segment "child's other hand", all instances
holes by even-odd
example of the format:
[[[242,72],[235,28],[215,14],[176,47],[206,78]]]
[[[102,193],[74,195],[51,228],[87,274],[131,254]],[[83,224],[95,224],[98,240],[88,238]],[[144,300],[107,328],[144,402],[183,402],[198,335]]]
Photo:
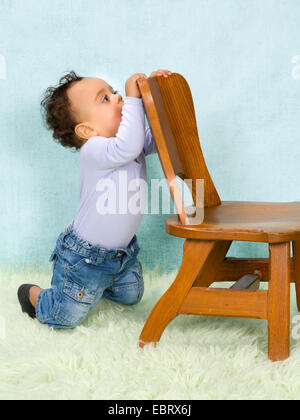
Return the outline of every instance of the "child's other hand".
[[[167,77],[171,75],[171,71],[169,70],[158,70],[153,72],[152,72],[150,76],[150,77],[161,76]]]
[[[125,90],[126,96],[141,98],[141,94],[139,88],[137,84],[137,80],[141,78],[147,78],[147,75],[142,73],[137,73],[133,75],[127,80],[127,81],[125,85]]]

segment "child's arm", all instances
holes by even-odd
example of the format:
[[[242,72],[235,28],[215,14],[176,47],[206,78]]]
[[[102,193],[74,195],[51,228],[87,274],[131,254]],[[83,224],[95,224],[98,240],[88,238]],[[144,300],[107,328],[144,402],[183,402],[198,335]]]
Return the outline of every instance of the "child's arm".
[[[125,96],[122,111],[122,119],[116,137],[108,138],[96,136],[91,138],[82,146],[81,155],[83,160],[88,164],[93,164],[99,169],[110,169],[121,166],[133,160],[139,156],[143,149],[145,138],[145,116],[142,99],[140,98]]]
[[[149,155],[150,154],[157,153],[156,145],[151,131],[150,127],[147,127],[146,130],[145,137],[144,150],[145,156]]]

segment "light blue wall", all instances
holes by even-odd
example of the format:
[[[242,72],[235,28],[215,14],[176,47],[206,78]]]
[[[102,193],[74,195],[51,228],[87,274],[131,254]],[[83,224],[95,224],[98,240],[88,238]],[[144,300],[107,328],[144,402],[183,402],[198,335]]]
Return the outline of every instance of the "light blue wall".
[[[298,174],[300,154],[300,67],[297,63],[300,55],[300,0],[25,0],[0,0],[0,116],[1,142],[0,189],[1,193],[0,246],[0,265],[35,264],[46,265],[59,233],[73,218],[77,209],[79,194],[79,155],[54,143],[41,118],[39,104],[44,90],[50,85],[56,84],[65,71],[73,69],[81,75],[102,77],[124,95],[124,84],[128,77],[137,72],[149,73],[154,70],[166,68],[183,75],[190,85],[194,100],[202,148],[212,177],[223,200],[300,201],[300,190]],[[164,224],[167,215],[155,216],[146,215],[138,232],[141,247],[140,258],[144,265],[153,268],[157,262],[168,271],[178,267],[182,253],[183,239],[172,237],[165,233]],[[231,256],[266,256],[267,246],[237,242],[231,247]],[[148,177],[163,177],[158,157],[154,155],[148,158]]]

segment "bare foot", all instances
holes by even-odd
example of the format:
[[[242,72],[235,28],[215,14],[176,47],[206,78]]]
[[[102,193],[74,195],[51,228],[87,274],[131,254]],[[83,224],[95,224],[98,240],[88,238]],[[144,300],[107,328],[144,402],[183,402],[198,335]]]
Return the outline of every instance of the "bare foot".
[[[37,286],[32,286],[30,289],[29,294],[29,298],[31,303],[35,308],[37,303],[39,295],[43,289],[42,289]]]

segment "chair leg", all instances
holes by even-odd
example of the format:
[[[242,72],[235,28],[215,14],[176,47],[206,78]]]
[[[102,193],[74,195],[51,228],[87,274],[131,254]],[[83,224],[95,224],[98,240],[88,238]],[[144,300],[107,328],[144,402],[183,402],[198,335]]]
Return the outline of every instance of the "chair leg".
[[[300,311],[300,240],[296,241],[293,241],[292,244],[293,251],[294,271],[294,278],[296,294],[297,304],[298,311]]]
[[[289,357],[290,331],[289,333],[290,322],[290,242],[283,243],[269,244],[269,256],[270,260],[268,298],[268,356],[270,360],[275,361],[283,360]]]
[[[165,293],[155,305],[146,322],[139,338],[139,346],[143,348],[145,344],[152,342],[155,343],[160,340],[161,335],[166,327],[170,322],[178,313],[180,307],[185,297],[191,288],[196,278],[208,257],[215,247],[218,241],[204,241],[187,239],[184,243],[183,248],[183,257],[181,265],[177,275],[173,283]]]
[[[205,262],[205,263],[197,277],[192,287],[208,287],[214,282],[217,275],[229,249],[231,245],[232,241],[217,241],[212,251],[209,255]]]

